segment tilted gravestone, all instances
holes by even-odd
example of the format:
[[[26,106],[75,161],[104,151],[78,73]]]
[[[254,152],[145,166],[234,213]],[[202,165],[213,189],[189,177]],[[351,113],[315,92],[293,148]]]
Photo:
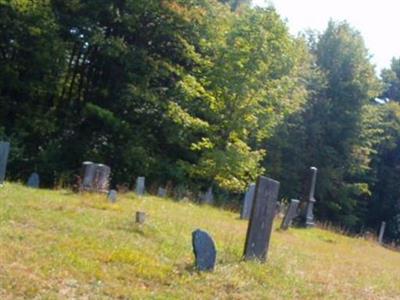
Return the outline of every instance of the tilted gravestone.
[[[136,181],[136,185],[135,190],[136,194],[141,196],[144,195],[145,191],[145,177],[138,177]]]
[[[83,177],[81,189],[83,190],[97,192],[107,192],[109,189],[109,185],[111,170],[107,165],[94,163],[87,161],[82,163],[82,177]]]
[[[195,263],[197,270],[202,271],[211,271],[214,269],[216,260],[216,253],[217,255],[215,244],[213,240],[210,235],[206,232],[199,229],[192,232],[192,242],[193,250],[195,257]]]
[[[379,237],[378,240],[379,244],[383,244],[383,238],[385,230],[386,224],[386,222],[382,222],[381,225],[379,233]]]
[[[251,183],[244,197],[243,203],[243,207],[241,213],[241,219],[249,219],[250,217],[252,205],[254,197],[255,189],[256,185],[253,183]]]
[[[35,172],[31,174],[27,182],[27,186],[33,188],[39,188],[40,183],[40,179],[39,175]]]
[[[112,189],[113,190],[110,190],[107,196],[108,200],[113,203],[115,203],[117,199],[117,191]]]
[[[136,222],[136,223],[140,224],[144,224],[146,218],[146,214],[145,212],[137,211],[136,214],[135,218]]]
[[[3,184],[5,177],[7,164],[10,147],[10,144],[7,142],[0,141],[0,185]]]
[[[287,209],[285,216],[282,221],[281,228],[281,229],[286,230],[290,227],[293,220],[297,215],[299,213],[297,212],[299,205],[300,201],[295,199],[291,199],[291,201]]]
[[[160,197],[166,197],[167,193],[167,190],[165,188],[159,187],[158,189],[157,196]]]
[[[308,181],[310,185],[308,194],[305,198],[307,202],[306,205],[305,209],[300,219],[300,225],[306,227],[312,227],[315,225],[314,220],[313,208],[316,201],[314,197],[316,183],[317,175],[317,168],[315,167],[310,167],[310,172],[309,179]]]
[[[260,176],[257,181],[253,205],[248,227],[244,251],[244,260],[259,260],[263,262],[265,261],[267,257],[269,244],[275,212],[280,183],[272,179],[266,177]]]

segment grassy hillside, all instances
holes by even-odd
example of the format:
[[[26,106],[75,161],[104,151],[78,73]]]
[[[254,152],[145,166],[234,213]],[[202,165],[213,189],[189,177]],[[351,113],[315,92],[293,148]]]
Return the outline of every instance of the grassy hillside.
[[[304,230],[295,228],[285,232],[274,230],[272,238],[268,262],[264,264],[241,262],[247,222],[238,219],[237,214],[210,207],[150,197],[138,198],[131,194],[120,196],[116,204],[108,204],[104,195],[78,195],[65,191],[32,190],[18,185],[7,183],[0,191],[0,299],[26,298],[53,299],[143,299],[323,299],[375,299],[400,297],[400,253],[394,252],[367,241],[345,237],[319,229]],[[191,232],[198,227],[207,230],[216,241],[218,252],[216,272],[199,274],[193,270],[193,257],[191,245]],[[147,224],[141,226],[134,223],[134,213],[138,210],[146,211],[149,216]]]

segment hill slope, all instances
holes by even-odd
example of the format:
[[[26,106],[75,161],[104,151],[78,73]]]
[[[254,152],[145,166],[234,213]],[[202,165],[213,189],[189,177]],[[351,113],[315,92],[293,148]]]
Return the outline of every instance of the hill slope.
[[[367,241],[345,237],[319,229],[304,230],[295,228],[285,232],[274,230],[271,243],[268,262],[264,264],[241,262],[247,222],[238,219],[237,214],[210,207],[150,197],[138,198],[132,194],[120,196],[116,204],[108,204],[104,195],[78,195],[65,191],[32,190],[15,184],[7,183],[0,191],[0,299],[33,298],[67,299],[71,298],[108,299],[122,298],[177,299],[286,299],[297,298],[302,299],[393,298],[400,297],[400,253],[394,252]],[[191,245],[191,232],[198,227],[207,230],[216,241],[218,252],[216,272],[199,274],[193,270],[193,257]],[[133,222],[134,214],[138,210],[146,211],[149,216],[147,224],[140,226]]]

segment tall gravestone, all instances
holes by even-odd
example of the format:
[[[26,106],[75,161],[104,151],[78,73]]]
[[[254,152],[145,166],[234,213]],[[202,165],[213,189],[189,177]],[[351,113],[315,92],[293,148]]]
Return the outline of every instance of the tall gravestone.
[[[38,174],[38,173],[35,172],[31,174],[27,182],[27,186],[33,188],[39,188],[40,182],[40,178]]]
[[[380,229],[379,234],[378,240],[379,244],[383,244],[383,238],[385,230],[386,224],[386,222],[382,222],[381,225]]]
[[[256,185],[253,183],[251,183],[244,197],[242,210],[241,213],[241,219],[249,219],[250,217],[252,205],[254,197],[255,189]]]
[[[135,190],[136,194],[141,196],[144,195],[145,191],[145,177],[138,177],[136,181],[136,185]]]
[[[82,181],[82,189],[91,191],[93,188],[93,183],[95,175],[96,164],[92,162],[88,161],[86,161],[82,163],[82,169],[81,173]]]
[[[282,220],[281,229],[286,230],[290,227],[293,219],[297,216],[297,212],[300,201],[295,199],[291,199],[291,201],[286,212],[284,219]]]
[[[272,179],[266,177],[260,176],[257,181],[256,186],[253,205],[249,222],[246,238],[244,252],[244,260],[259,260],[263,262],[266,260],[275,212],[280,183]]]
[[[214,241],[208,233],[199,229],[192,232],[192,242],[193,250],[195,257],[195,263],[197,270],[202,271],[211,271],[214,269],[216,260],[216,249]]]
[[[313,208],[316,201],[314,197],[316,183],[317,175],[317,168],[315,167],[310,167],[310,171],[308,179],[309,185],[308,193],[306,194],[305,198],[307,202],[304,210],[300,219],[300,225],[309,228],[307,227],[312,227],[315,225],[314,220]]]
[[[10,144],[7,142],[0,141],[0,185],[3,184],[5,177],[7,164],[10,147]]]

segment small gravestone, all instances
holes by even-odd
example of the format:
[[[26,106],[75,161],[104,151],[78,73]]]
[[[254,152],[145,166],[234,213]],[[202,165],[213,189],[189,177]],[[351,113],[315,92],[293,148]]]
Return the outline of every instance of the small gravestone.
[[[244,197],[243,206],[241,213],[241,219],[249,219],[251,212],[251,211],[254,195],[256,185],[253,183],[251,183]]]
[[[281,225],[281,229],[286,230],[290,227],[293,219],[297,216],[297,212],[300,201],[295,199],[292,199],[287,210],[284,218]]]
[[[312,227],[315,225],[314,220],[313,208],[316,201],[314,197],[316,183],[317,175],[317,171],[318,171],[316,167],[310,167],[310,173],[308,177],[308,184],[310,185],[308,191],[310,192],[304,197],[306,202],[305,208],[302,214],[299,218],[299,222],[298,220],[299,225],[307,228]]]
[[[27,186],[33,188],[39,188],[40,180],[39,175],[35,172],[31,174],[27,182]]]
[[[136,214],[135,218],[136,222],[136,223],[140,224],[144,224],[146,217],[146,216],[145,212],[143,212],[137,211]]]
[[[115,190],[110,190],[107,197],[110,202],[115,203],[117,199],[117,191]]]
[[[216,260],[216,249],[215,244],[213,240],[207,232],[198,229],[192,232],[192,242],[193,250],[195,257],[195,263],[197,270],[202,271],[211,271],[214,269]]]
[[[264,262],[267,257],[269,244],[275,212],[280,183],[279,182],[266,177],[260,176],[257,181],[253,205],[248,227],[244,251],[244,260],[258,260]]]
[[[385,230],[386,224],[386,222],[382,222],[381,225],[379,233],[379,237],[378,240],[379,244],[383,244],[383,238]]]
[[[145,177],[138,177],[136,181],[136,184],[135,191],[137,195],[143,196],[145,192]]]
[[[165,188],[159,187],[158,190],[158,194],[157,192],[158,197],[162,197],[162,198],[166,197],[167,193],[167,190]]]
[[[10,147],[10,144],[7,142],[0,141],[0,185],[2,185],[4,181],[5,177],[7,164]]]

